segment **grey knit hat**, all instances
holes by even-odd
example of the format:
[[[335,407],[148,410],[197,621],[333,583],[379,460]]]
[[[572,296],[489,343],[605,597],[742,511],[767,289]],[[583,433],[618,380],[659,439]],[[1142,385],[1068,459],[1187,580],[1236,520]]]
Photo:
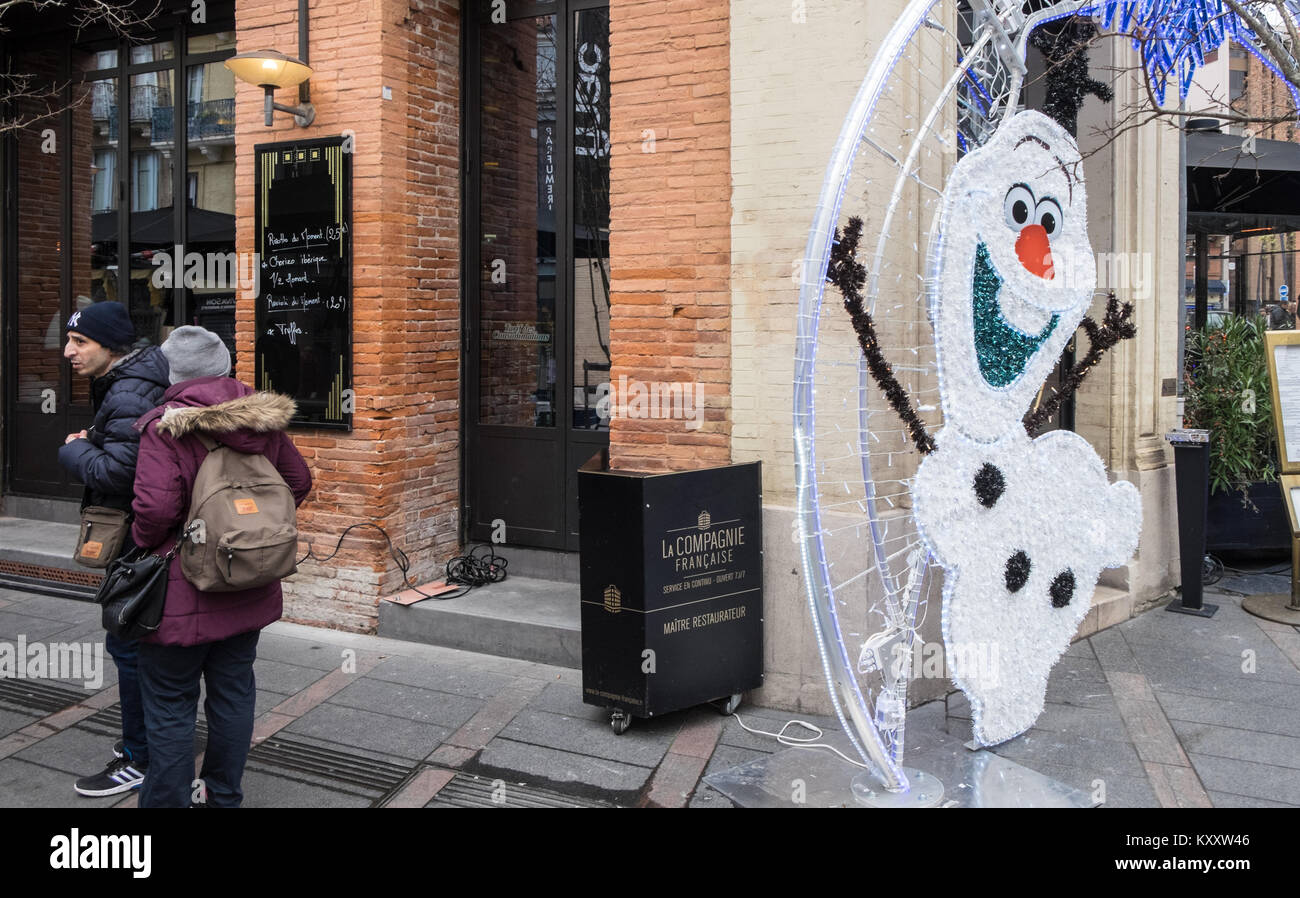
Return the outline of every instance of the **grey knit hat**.
[[[170,383],[175,384],[192,379],[210,376],[221,376],[229,373],[231,365],[229,350],[219,336],[204,328],[196,326],[182,326],[175,329],[160,348],[168,361]]]

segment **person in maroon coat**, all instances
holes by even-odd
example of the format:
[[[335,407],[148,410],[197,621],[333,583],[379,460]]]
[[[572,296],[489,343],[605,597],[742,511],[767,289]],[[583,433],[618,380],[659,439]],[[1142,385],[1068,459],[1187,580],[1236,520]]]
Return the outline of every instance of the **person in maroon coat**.
[[[151,760],[140,795],[140,807],[185,807],[195,803],[236,808],[242,801],[241,781],[253,730],[255,687],[253,667],[260,630],[282,616],[282,595],[280,582],[237,592],[204,593],[184,579],[178,556],[170,565],[166,602],[159,630],[140,641],[140,673]],[[299,505],[311,490],[312,478],[305,462],[284,430],[296,408],[289,397],[255,391],[229,376],[230,354],[218,336],[197,326],[177,327],[161,348],[169,363],[172,386],[163,393],[161,405],[138,420],[141,437],[136,473],[132,538],[161,556],[175,545],[188,512],[195,476],[207,452],[197,432],[239,452],[264,454],[282,475]],[[200,677],[208,689],[205,705],[209,734],[199,786],[194,780],[193,744]]]

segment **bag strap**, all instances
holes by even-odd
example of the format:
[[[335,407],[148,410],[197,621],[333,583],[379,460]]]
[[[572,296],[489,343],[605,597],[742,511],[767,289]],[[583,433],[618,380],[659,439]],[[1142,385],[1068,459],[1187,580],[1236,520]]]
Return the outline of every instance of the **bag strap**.
[[[196,431],[194,434],[205,448],[210,452],[223,445],[206,433]]]

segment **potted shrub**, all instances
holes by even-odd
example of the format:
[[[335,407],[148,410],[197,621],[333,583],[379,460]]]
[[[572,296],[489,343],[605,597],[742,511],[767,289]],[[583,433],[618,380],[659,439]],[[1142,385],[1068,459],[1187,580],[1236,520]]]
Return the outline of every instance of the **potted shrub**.
[[[1209,430],[1210,497],[1207,518],[1207,552],[1269,551],[1290,548],[1290,534],[1284,502],[1277,486],[1276,447],[1264,337],[1266,322],[1263,317],[1226,316],[1221,322],[1202,331],[1188,330],[1184,426]]]

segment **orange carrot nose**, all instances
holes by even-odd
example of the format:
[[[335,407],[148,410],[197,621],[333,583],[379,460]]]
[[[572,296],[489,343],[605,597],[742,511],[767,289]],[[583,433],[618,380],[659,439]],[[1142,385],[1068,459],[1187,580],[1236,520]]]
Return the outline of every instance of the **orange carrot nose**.
[[[1054,279],[1054,265],[1049,238],[1044,227],[1038,224],[1031,224],[1022,229],[1016,243],[1016,252],[1024,268],[1033,274],[1047,280]]]

